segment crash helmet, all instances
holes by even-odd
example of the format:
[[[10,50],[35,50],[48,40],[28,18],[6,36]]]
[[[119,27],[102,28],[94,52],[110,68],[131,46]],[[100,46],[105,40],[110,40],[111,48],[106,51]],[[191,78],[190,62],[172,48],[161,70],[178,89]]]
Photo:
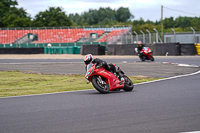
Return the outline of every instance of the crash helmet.
[[[140,41],[138,41],[138,47],[142,47],[142,42]]]
[[[92,54],[87,54],[86,56],[85,54],[84,61],[84,62],[86,65],[90,64],[90,63],[93,59],[93,58]]]

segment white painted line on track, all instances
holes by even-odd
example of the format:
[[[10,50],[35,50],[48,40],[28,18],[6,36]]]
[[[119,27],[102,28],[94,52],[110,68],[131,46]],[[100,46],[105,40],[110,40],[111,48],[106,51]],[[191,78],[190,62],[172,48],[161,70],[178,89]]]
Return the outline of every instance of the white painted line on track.
[[[51,93],[40,94],[28,95],[16,96],[4,97],[0,97],[0,99],[7,98],[14,98],[21,97],[36,96],[48,95],[59,94],[70,93],[75,92],[88,91],[95,90],[93,89],[87,89],[89,90],[84,90],[70,91],[63,92]],[[162,81],[173,79],[178,78],[190,76],[192,76],[200,73],[200,69],[199,71],[193,73],[182,75],[175,76],[167,78],[157,80],[146,82],[135,84],[134,83],[135,86],[138,85],[146,84],[151,83]]]
[[[135,84],[133,85],[138,85],[150,83],[161,81],[173,79],[177,78],[190,76],[195,75],[200,73],[200,69],[199,71],[193,73],[182,75],[175,76],[162,79],[160,79],[152,81],[146,82]]]
[[[0,63],[1,64],[10,64],[14,65],[23,64],[60,64],[58,63],[62,64],[66,64],[64,63],[68,64],[66,63],[71,64],[79,64],[84,62],[26,62],[24,63]]]
[[[4,97],[0,97],[0,99],[3,98],[1,99],[6,98],[12,98],[25,97],[37,96],[48,95],[59,94],[70,93],[77,92],[86,91],[95,90],[93,89],[86,89],[88,90],[84,90],[70,91],[60,92],[50,93],[38,94],[28,95],[16,96]]]
[[[200,131],[191,131],[189,132],[178,132],[181,133],[200,133]]]
[[[198,65],[194,65],[186,64],[179,64],[176,66],[178,66],[191,67],[200,67]]]

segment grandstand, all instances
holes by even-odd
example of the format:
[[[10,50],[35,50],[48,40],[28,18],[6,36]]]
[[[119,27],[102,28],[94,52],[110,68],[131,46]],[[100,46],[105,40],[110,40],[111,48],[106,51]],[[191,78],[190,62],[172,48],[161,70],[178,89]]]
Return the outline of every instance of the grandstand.
[[[106,35],[108,36],[102,36],[104,37],[100,38],[98,42],[108,42],[106,41],[111,42],[117,42],[120,38],[120,36],[122,36],[128,33],[126,32],[129,32],[129,29],[115,29],[113,30]]]
[[[57,29],[33,29],[29,28],[31,29],[22,30],[24,29],[16,29],[12,30],[8,29],[0,29],[0,44],[6,44],[27,43],[27,42],[28,41],[18,41],[23,38],[29,34],[37,35],[38,38],[37,41],[33,40],[32,42],[28,42],[28,43],[71,43],[79,42],[83,41],[83,37],[85,42],[107,42],[107,41],[111,42],[111,37],[115,36],[116,38],[114,39],[119,39],[119,35],[124,35],[131,30],[131,27],[122,27],[118,28],[84,28],[68,29],[70,28],[62,29],[63,28]],[[92,38],[90,34],[95,33],[97,36],[91,40],[90,38]]]

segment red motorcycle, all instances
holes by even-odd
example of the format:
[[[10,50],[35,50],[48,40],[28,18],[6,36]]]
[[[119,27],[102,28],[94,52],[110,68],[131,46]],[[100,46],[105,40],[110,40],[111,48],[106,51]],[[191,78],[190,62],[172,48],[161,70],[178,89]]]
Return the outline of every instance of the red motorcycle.
[[[119,67],[114,64],[116,68],[118,75],[119,76],[115,76],[112,72],[107,71],[104,67],[96,67],[96,64],[88,64],[87,67],[87,71],[85,77],[90,83],[91,81],[93,85],[96,90],[104,94],[109,93],[109,91],[120,91],[122,88],[125,91],[132,91],[134,87],[134,86],[132,82],[124,73]]]
[[[141,61],[149,60],[154,61],[154,57],[152,55],[151,49],[148,47],[143,47],[143,49],[138,53],[139,55],[139,59],[140,57]],[[138,51],[136,47],[135,51],[137,52]]]

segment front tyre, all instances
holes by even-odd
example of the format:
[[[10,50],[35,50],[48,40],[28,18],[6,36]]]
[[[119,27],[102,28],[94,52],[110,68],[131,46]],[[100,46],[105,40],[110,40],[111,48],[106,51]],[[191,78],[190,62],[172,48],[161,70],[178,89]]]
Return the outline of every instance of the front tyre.
[[[123,90],[126,91],[132,91],[134,87],[134,86],[131,80],[125,75],[123,76],[125,81]]]
[[[154,61],[154,58],[151,54],[150,56],[150,60],[153,61]]]
[[[106,83],[104,79],[103,80],[100,76],[96,77],[98,76],[94,76],[92,79],[92,83],[95,89],[99,92],[103,94],[105,94],[109,93],[109,85],[107,84]]]

